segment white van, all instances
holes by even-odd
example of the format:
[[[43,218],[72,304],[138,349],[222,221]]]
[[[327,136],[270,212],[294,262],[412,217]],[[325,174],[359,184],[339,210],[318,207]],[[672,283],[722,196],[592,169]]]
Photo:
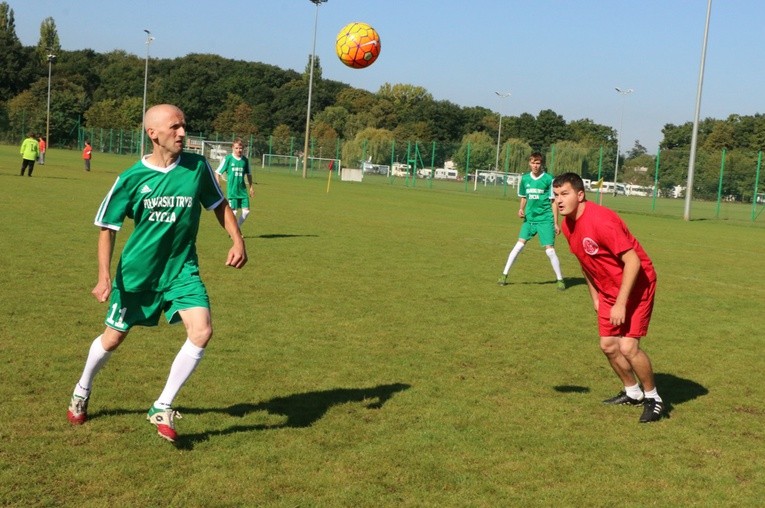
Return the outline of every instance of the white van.
[[[395,177],[408,177],[410,174],[411,166],[407,164],[399,163],[394,163],[391,170],[391,175]]]
[[[601,193],[608,194],[614,194],[614,182],[606,182],[604,181],[600,189]],[[616,183],[616,195],[626,195],[626,189],[625,185],[621,183]]]
[[[362,164],[362,169],[363,173],[368,174],[366,173],[377,174],[387,176],[389,171],[389,166],[386,165],[374,164],[370,162],[366,162]]]
[[[434,176],[435,179],[440,179],[457,180],[459,175],[458,171],[456,169],[436,168]]]
[[[641,186],[633,184],[627,184],[626,189],[627,195],[638,196],[653,196],[653,186]]]

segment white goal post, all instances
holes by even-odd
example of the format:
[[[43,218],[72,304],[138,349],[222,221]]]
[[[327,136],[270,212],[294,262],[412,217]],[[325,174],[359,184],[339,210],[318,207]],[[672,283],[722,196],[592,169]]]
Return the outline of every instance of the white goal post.
[[[332,158],[312,157],[308,157],[307,166],[309,170],[326,170],[339,171],[341,167],[341,160]]]
[[[271,154],[262,154],[262,167],[281,167],[296,171],[302,170],[302,158],[293,155]],[[327,170],[338,171],[341,166],[341,159],[314,157],[308,157],[307,167],[312,170]]]
[[[299,158],[297,156],[276,154],[266,154],[265,152],[262,156],[262,168],[269,167],[285,167],[292,170],[297,171],[298,169]]]
[[[233,141],[217,141],[203,140],[201,144],[201,153],[207,160],[212,168],[216,169],[227,155],[232,153]]]

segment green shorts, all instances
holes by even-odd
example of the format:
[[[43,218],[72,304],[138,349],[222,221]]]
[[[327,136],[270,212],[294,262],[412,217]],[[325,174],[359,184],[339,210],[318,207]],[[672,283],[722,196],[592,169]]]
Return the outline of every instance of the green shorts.
[[[115,285],[112,289],[109,306],[105,320],[105,324],[109,327],[121,331],[127,331],[134,326],[157,326],[160,315],[163,311],[168,323],[173,324],[182,321],[178,311],[197,307],[210,308],[209,298],[205,287],[200,277],[195,276],[177,280],[167,290],[158,292],[152,291],[129,292],[119,288]]]
[[[232,210],[245,209],[249,209],[250,204],[248,196],[244,198],[229,198],[229,205]]]
[[[539,222],[525,222],[524,220],[519,234],[519,238],[527,241],[537,235],[538,233],[541,246],[554,245],[555,241],[555,229],[553,221]]]

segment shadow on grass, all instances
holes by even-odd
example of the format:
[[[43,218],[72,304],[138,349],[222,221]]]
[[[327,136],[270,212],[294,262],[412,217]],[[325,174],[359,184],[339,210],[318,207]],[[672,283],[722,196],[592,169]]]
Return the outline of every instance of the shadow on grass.
[[[252,237],[244,237],[247,238],[251,238],[272,239],[292,238],[301,237],[319,237],[315,234],[281,234],[275,233],[277,234],[263,234]]]
[[[655,373],[655,382],[663,401],[665,405],[665,412],[668,417],[676,404],[682,404],[708,394],[708,389],[694,381],[678,377],[674,375],[665,373]],[[554,390],[561,393],[590,393],[590,387],[574,385],[558,385],[553,387]]]
[[[573,287],[582,285],[586,285],[586,281],[584,277],[564,277],[564,281],[567,289]]]
[[[49,179],[72,180],[72,177],[64,176],[53,176],[46,174],[39,174],[35,171],[34,175],[31,178],[41,179],[45,179],[45,180]],[[12,174],[0,174],[0,177],[4,177],[6,176],[11,177],[15,176],[16,177],[22,177],[19,172]],[[25,179],[30,177],[27,174],[23,175]]]
[[[558,385],[554,387],[555,391],[562,393],[589,393],[591,388],[582,386],[574,385]]]
[[[329,390],[308,392],[273,398],[267,401],[254,404],[250,403],[241,403],[222,408],[187,408],[180,410],[184,414],[224,413],[237,418],[243,418],[252,413],[263,411],[269,414],[285,416],[287,420],[277,424],[232,425],[224,429],[179,436],[175,447],[188,450],[192,449],[195,443],[206,441],[212,437],[236,433],[285,428],[307,428],[322,418],[331,407],[351,402],[364,402],[367,409],[380,409],[395,393],[408,389],[411,385],[400,383],[394,383],[368,388],[341,388]]]
[[[682,404],[708,394],[709,390],[702,385],[694,381],[678,377],[674,375],[666,373],[655,373],[655,382],[664,403],[667,415],[669,415],[676,404]]]
[[[583,277],[564,277],[564,281],[567,289],[574,287],[575,286],[584,285],[587,283]],[[524,285],[551,285],[556,284],[557,280],[547,280],[545,281],[535,281],[517,282],[509,281],[509,285],[515,285],[513,284]]]
[[[105,409],[93,412],[87,412],[87,420],[90,421],[103,417],[108,417],[130,415],[146,415],[150,406],[145,407],[147,408],[138,409],[134,410],[130,409]]]

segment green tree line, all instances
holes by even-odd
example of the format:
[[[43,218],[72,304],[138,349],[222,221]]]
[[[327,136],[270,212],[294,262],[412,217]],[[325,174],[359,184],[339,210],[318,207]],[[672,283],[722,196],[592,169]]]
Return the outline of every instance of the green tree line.
[[[62,50],[53,18],[45,18],[40,24],[40,38],[36,46],[24,47],[16,35],[14,13],[6,2],[0,2],[0,111],[0,136],[7,142],[18,142],[27,131],[46,132],[48,89],[50,84],[50,146],[76,147],[81,129],[138,130],[141,125],[145,59],[121,50],[101,54],[89,49],[70,51]],[[495,166],[499,120],[497,112],[478,106],[463,107],[446,100],[436,100],[425,88],[408,84],[385,83],[374,93],[322,77],[321,62],[315,59],[311,129],[312,147],[324,147],[324,156],[334,157],[335,146],[344,160],[360,160],[362,156],[379,164],[391,161],[389,146],[396,145],[399,155],[415,142],[438,167],[451,159],[461,168],[488,170]],[[280,154],[303,149],[310,57],[303,73],[262,63],[233,60],[210,54],[190,54],[176,59],[149,59],[147,104],[166,102],[177,104],[186,112],[189,134],[215,139],[238,137],[261,140],[258,146]],[[616,130],[587,119],[568,121],[549,108],[534,115],[528,113],[502,118],[500,169],[525,168],[525,159],[531,151],[545,152],[554,172],[575,171],[588,178],[613,179],[616,154]],[[727,163],[732,167],[725,184],[726,191],[740,199],[752,194],[756,153],[765,143],[765,117],[759,114],[752,116],[733,115],[725,120],[707,119],[700,124],[697,161],[698,197],[715,195],[722,148],[728,152]],[[664,125],[660,161],[660,185],[665,188],[684,185],[692,127],[690,122],[680,125]],[[636,140],[633,148],[620,157],[620,182],[652,185],[656,158]]]

